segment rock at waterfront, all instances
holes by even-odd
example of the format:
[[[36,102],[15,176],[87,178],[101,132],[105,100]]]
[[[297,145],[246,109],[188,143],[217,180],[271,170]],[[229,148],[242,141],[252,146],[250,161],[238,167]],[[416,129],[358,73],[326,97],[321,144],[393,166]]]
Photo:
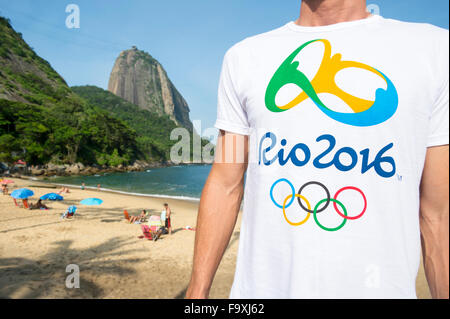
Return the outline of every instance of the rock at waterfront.
[[[109,79],[108,90],[118,96],[144,109],[160,114],[166,114],[177,124],[190,129],[193,128],[189,118],[189,109],[188,104],[169,79],[166,72],[158,61],[149,54],[134,47],[129,50],[122,51],[116,60]]]

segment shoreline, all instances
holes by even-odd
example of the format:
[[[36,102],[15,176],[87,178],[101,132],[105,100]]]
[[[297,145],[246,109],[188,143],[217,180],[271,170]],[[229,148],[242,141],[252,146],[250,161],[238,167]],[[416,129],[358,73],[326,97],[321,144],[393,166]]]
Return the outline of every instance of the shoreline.
[[[89,186],[85,186],[85,188],[93,191],[115,193],[124,195],[129,196],[133,196],[146,197],[158,199],[170,199],[183,201],[194,202],[199,202],[200,198],[184,196],[153,194],[137,193],[129,192],[118,190],[107,188],[103,188],[97,189],[97,187]],[[51,185],[55,185],[68,187],[80,189],[81,191],[81,186],[70,184],[55,183],[49,182],[43,182]]]
[[[31,182],[42,183],[48,185],[61,186],[73,188],[81,190],[81,184],[76,183],[74,184],[69,181],[54,181],[54,179],[62,178],[95,177],[99,177],[111,174],[124,174],[131,173],[131,171],[104,171],[89,175],[80,174],[64,175],[53,175],[49,176],[26,174],[12,174],[8,177],[3,174],[4,178],[10,178],[30,181]],[[139,191],[134,192],[118,188],[102,187],[101,186],[100,191],[125,195],[132,196],[146,197],[158,199],[168,199],[185,201],[198,203],[200,200],[200,196],[178,195],[139,192]],[[160,167],[153,167],[152,169],[159,169],[175,167],[191,166],[193,165],[200,166],[211,165],[209,164],[194,163],[190,164],[182,163],[184,164],[176,164]],[[86,190],[98,191],[97,187],[93,186],[85,186]],[[147,172],[151,169],[144,169],[146,170],[133,171],[134,173]],[[0,173],[0,180],[2,177]]]
[[[169,162],[155,162],[149,163],[140,161],[136,161],[133,165],[113,167],[102,167],[98,165],[86,166],[81,163],[58,165],[48,163],[44,165],[30,166],[13,166],[6,169],[0,170],[0,176],[16,178],[20,178],[23,176],[33,177],[41,179],[46,179],[54,177],[72,177],[95,176],[98,174],[115,173],[144,172],[148,170],[162,168],[167,168],[181,166],[198,166],[213,165],[210,163],[205,163],[183,162],[179,163]],[[8,174],[4,172],[8,170]]]

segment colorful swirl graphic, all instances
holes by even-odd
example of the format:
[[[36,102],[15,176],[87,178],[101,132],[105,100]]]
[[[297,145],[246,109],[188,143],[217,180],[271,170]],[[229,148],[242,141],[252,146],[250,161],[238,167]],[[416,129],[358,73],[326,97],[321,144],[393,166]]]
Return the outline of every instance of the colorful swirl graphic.
[[[387,76],[380,71],[372,67],[362,63],[353,61],[341,61],[341,54],[336,54],[331,57],[331,45],[329,41],[324,39],[317,39],[305,43],[298,48],[293,52],[289,56],[281,65],[275,73],[270,81],[266,90],[265,99],[266,107],[273,112],[283,112],[297,105],[303,101],[310,98],[322,112],[331,118],[342,123],[355,126],[370,126],[380,124],[393,116],[397,109],[398,103],[398,96],[396,88]],[[356,97],[344,91],[337,86],[335,82],[335,76],[340,70],[351,67],[363,69],[371,72],[384,79],[387,85],[387,89],[377,89],[375,96],[375,101],[368,100]],[[318,41],[324,43],[324,55],[318,71],[311,82],[305,75],[305,74],[298,70],[299,62],[294,60],[301,50],[310,44]],[[318,96],[321,93],[327,93],[335,95],[345,102],[355,113],[345,113],[333,111],[322,102]],[[276,105],[275,98],[279,90],[285,85],[291,83],[297,85],[304,91],[288,103],[284,105]]]

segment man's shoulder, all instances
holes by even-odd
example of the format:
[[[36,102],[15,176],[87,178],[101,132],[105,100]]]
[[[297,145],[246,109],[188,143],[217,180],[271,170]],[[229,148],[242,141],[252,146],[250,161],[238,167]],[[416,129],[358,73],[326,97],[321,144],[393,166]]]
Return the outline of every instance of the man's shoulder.
[[[413,22],[399,20],[393,19],[385,19],[385,24],[392,32],[396,31],[402,33],[415,37],[419,39],[423,38],[443,40],[446,39],[448,42],[449,30],[445,29],[429,23]]]

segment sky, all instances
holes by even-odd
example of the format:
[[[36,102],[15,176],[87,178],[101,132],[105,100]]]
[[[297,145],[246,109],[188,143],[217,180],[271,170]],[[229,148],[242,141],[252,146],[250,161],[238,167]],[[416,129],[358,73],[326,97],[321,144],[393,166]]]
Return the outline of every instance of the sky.
[[[113,0],[0,0],[0,15],[9,18],[14,29],[22,34],[25,41],[61,75],[70,86],[81,85],[94,85],[107,89],[109,76],[116,58],[122,50],[128,49],[134,45],[150,54],[162,64],[174,84],[190,105],[190,120],[201,120],[201,131],[214,125],[216,115],[217,89],[223,56],[228,48],[247,37],[279,27],[299,17],[300,0],[189,0]],[[367,0],[368,4],[378,6],[380,16],[415,22],[426,22],[448,29],[449,25],[449,2],[445,0],[426,1],[422,0]],[[70,4],[76,4],[80,11],[80,28],[67,28],[65,22],[68,15],[65,8]]]

